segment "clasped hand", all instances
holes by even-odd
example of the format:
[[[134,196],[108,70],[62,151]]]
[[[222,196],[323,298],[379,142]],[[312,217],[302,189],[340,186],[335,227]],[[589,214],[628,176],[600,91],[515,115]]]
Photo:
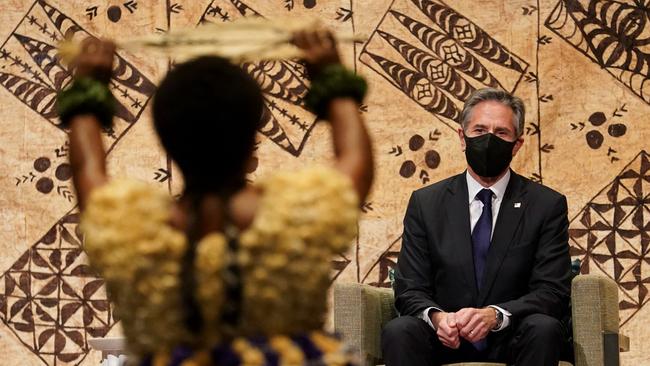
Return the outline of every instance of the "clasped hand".
[[[454,313],[442,312],[433,312],[430,314],[432,322],[436,330],[438,338],[445,346],[456,350],[460,345],[460,339],[463,338],[472,343],[479,341],[485,338],[488,334],[496,325],[496,309],[487,307],[479,309],[475,308],[464,308]]]

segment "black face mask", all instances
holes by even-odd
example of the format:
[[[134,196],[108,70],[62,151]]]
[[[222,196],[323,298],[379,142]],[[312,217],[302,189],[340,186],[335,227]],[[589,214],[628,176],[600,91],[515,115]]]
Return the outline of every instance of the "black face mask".
[[[471,138],[465,136],[466,149],[465,150],[466,158],[469,165],[475,173],[482,177],[496,177],[504,171],[509,165],[512,159],[512,151],[517,141],[511,142],[502,139],[491,133]]]

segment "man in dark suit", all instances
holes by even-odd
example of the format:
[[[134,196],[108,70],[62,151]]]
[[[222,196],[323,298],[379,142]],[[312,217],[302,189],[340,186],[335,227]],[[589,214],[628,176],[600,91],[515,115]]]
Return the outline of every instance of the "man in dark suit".
[[[396,307],[401,316],[386,324],[382,334],[382,349],[387,366],[415,366],[467,361],[489,361],[528,366],[540,365],[557,366],[568,337],[566,329],[559,320],[567,312],[570,293],[570,261],[568,241],[567,202],[563,195],[514,173],[508,166],[522,145],[525,110],[522,100],[504,91],[487,88],[476,91],[466,102],[461,116],[460,141],[468,162],[467,171],[416,191],[411,196],[404,220],[403,242],[395,277]]]

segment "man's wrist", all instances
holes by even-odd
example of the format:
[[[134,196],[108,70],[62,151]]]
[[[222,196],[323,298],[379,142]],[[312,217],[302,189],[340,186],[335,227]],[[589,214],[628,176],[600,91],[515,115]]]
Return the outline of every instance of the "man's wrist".
[[[492,310],[494,313],[494,318],[493,316],[494,321],[493,325],[491,328],[493,331],[500,328],[502,325],[504,320],[503,313],[497,309],[491,306],[486,308]]]
[[[428,315],[434,328],[438,329],[439,322],[440,322],[443,316],[443,312],[438,310],[434,308],[430,309],[430,310]]]

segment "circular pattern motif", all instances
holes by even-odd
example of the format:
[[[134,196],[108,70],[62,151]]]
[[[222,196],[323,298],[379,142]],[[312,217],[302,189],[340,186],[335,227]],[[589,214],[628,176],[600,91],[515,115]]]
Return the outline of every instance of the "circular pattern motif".
[[[55,174],[56,178],[60,180],[61,181],[65,181],[69,180],[72,176],[72,172],[71,165],[67,163],[61,163],[56,169]]]
[[[605,123],[607,119],[604,113],[602,112],[595,112],[589,117],[589,121],[592,125],[597,126],[599,126]]]
[[[416,170],[416,166],[414,162],[410,160],[409,160],[402,163],[399,173],[402,177],[407,178],[409,178],[414,175],[414,174]]]
[[[441,156],[435,149],[428,149],[423,151],[424,155],[423,163],[421,160],[420,150],[421,152],[427,142],[427,138],[420,134],[413,134],[408,141],[408,149],[413,152],[418,152],[416,156],[412,156],[401,163],[399,170],[400,176],[404,178],[410,178],[416,175],[416,171],[420,171],[419,176],[423,184],[429,182],[429,173],[426,169],[437,169],[441,162]],[[399,157],[402,153],[402,148],[399,146],[396,146],[389,152]],[[437,130],[429,134],[429,141],[437,141],[436,135],[437,137],[441,133]]]
[[[436,169],[439,165],[441,160],[440,156],[438,152],[434,150],[430,150],[426,152],[425,157],[425,164],[431,169]]]
[[[591,149],[599,149],[605,141],[605,137],[604,134],[596,129],[586,132],[585,138],[588,145]],[[614,122],[608,124],[607,129],[607,133],[612,137],[617,138],[625,135],[627,131],[627,126],[623,123],[612,123]],[[588,119],[591,124],[596,127],[604,126],[608,122],[606,114],[599,111],[591,114]],[[620,117],[622,114],[615,114],[620,111],[618,109],[614,112],[614,116]],[[621,106],[622,112],[626,111]]]
[[[107,9],[107,16],[109,20],[115,23],[119,21],[121,18],[122,13],[120,8],[118,7],[120,6],[112,6]]]
[[[34,169],[39,172],[41,172],[41,173],[45,171],[51,166],[51,162],[49,158],[45,157],[40,157],[34,161]]]
[[[36,187],[38,191],[44,194],[51,192],[54,186],[52,179],[45,177],[41,177],[36,183]]]
[[[604,137],[603,136],[599,131],[593,130],[591,131],[590,131],[585,135],[588,146],[593,149],[597,149],[601,147],[604,141]]]
[[[416,151],[420,149],[424,145],[425,141],[425,140],[421,135],[417,134],[415,134],[410,138],[409,143],[409,149],[412,151]]]
[[[613,137],[617,138],[623,136],[627,131],[627,126],[621,123],[615,123],[617,124],[613,124],[608,127],[608,134]]]

